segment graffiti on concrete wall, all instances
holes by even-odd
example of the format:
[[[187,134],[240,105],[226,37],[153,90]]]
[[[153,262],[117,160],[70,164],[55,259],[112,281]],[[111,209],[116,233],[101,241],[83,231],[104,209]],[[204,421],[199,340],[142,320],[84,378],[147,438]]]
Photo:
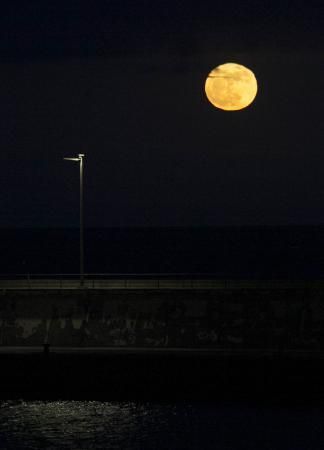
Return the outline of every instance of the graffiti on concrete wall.
[[[262,289],[217,289],[219,290],[182,291],[137,291],[46,291],[8,291],[2,293],[0,305],[0,346],[40,346],[47,342],[53,346],[84,347],[101,346],[174,347],[232,349],[301,349],[322,350],[324,346],[324,302],[323,293],[315,290],[289,289],[266,290]]]

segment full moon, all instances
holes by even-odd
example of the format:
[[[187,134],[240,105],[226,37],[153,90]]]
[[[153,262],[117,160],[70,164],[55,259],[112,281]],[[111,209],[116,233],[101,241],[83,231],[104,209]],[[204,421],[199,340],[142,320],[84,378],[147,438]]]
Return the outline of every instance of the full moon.
[[[244,66],[234,63],[227,63],[218,66],[211,71],[208,76],[205,83],[205,90],[207,98],[214,106],[223,110],[231,111],[240,110],[246,107],[252,103],[257,93],[257,81],[252,71]]]

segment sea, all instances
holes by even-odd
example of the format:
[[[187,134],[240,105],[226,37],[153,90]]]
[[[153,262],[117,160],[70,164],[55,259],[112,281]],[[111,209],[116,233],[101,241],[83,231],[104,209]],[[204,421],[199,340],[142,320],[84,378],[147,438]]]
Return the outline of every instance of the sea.
[[[85,272],[89,274],[135,275],[152,274],[163,274],[195,277],[200,276],[224,279],[321,279],[324,272],[324,226],[235,227],[151,228],[84,228],[84,244]],[[29,274],[75,274],[79,272],[79,228],[1,228],[0,233],[1,256],[0,261],[0,275]]]
[[[261,394],[260,401],[227,399],[199,402],[170,400],[166,402],[146,401],[112,401],[84,398],[64,400],[57,398],[0,400],[0,449],[140,449],[155,449],[280,450],[319,450],[324,448],[324,410],[322,404],[298,402],[298,398],[291,404],[282,405],[265,402]],[[86,228],[84,236],[85,258],[85,270],[88,276],[136,277],[143,276],[202,277],[220,279],[292,279],[317,280],[322,279],[324,272],[324,226],[285,226],[277,227],[186,228]],[[25,229],[0,229],[0,277],[51,276],[75,276],[79,271],[79,230],[72,228],[41,228]]]
[[[324,445],[324,411],[314,407],[309,408],[272,407],[242,403],[153,403],[82,401],[22,401],[10,401],[0,402],[0,448],[9,450],[24,449],[70,449],[175,450],[207,449],[220,450],[308,450],[322,450]]]

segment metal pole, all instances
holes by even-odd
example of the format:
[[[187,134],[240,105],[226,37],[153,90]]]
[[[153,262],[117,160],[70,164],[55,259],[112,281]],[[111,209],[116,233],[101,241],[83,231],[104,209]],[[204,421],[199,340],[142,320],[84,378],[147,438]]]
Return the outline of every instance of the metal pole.
[[[79,162],[80,174],[80,231],[79,229],[80,235],[80,287],[84,287],[84,236],[83,203],[83,162],[84,154],[78,154],[78,157],[72,157],[64,158],[64,160],[68,160],[72,161]]]
[[[83,287],[84,285],[84,232],[83,227],[84,229],[83,210],[83,160],[84,154],[79,154],[80,162],[80,286]]]

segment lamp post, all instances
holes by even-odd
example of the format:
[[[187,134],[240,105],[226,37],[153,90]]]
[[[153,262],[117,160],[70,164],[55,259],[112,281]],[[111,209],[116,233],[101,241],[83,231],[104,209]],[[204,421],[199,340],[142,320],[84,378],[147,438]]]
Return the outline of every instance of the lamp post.
[[[68,158],[67,156],[64,160],[74,161],[79,162],[80,176],[80,286],[83,287],[84,285],[84,232],[83,227],[84,229],[83,218],[83,170],[84,160],[85,154],[80,154],[76,157]]]

